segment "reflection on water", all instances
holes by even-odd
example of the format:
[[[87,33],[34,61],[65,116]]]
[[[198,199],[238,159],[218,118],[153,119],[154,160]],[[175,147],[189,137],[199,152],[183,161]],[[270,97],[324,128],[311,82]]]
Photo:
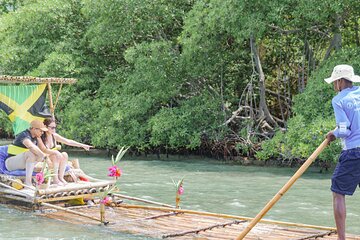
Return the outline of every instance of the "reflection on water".
[[[160,160],[123,160],[119,163],[124,173],[120,179],[121,193],[132,196],[175,205],[175,192],[172,179],[176,181],[184,177],[184,187],[185,191],[181,203],[182,208],[251,217],[255,216],[289,179],[297,169],[258,167],[249,167],[224,164],[215,161],[195,160],[185,160],[181,158],[176,161]],[[309,169],[266,215],[266,219],[327,226],[334,226],[332,211],[332,197],[329,189],[331,174],[319,174],[317,169]],[[26,239],[28,237],[32,239],[130,239],[147,239],[147,238],[108,232],[105,227],[80,227],[38,217],[33,214],[24,213],[0,205],[0,238]],[[88,156],[79,156],[81,168],[91,176],[104,179],[107,174],[107,169],[111,164],[110,158],[102,156],[98,157]],[[356,192],[353,197],[347,198],[347,232],[360,234],[360,210],[358,206],[360,198]],[[61,223],[61,231],[58,230]]]

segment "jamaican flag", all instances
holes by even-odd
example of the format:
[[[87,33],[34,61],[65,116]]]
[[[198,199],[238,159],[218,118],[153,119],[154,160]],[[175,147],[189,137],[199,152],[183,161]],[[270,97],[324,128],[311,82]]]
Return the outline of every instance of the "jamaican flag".
[[[0,109],[4,110],[13,124],[14,135],[16,135],[29,127],[31,120],[38,119],[42,120],[47,117],[51,117],[51,113],[45,103],[46,97],[46,84],[41,84],[37,85],[0,85]]]

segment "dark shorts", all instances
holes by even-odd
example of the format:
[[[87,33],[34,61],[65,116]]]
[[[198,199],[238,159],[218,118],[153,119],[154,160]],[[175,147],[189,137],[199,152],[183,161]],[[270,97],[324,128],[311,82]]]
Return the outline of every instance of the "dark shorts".
[[[359,184],[360,188],[360,148],[353,148],[355,149],[343,150],[340,155],[339,160],[333,174],[332,179],[331,191],[344,195],[353,195],[353,194]]]

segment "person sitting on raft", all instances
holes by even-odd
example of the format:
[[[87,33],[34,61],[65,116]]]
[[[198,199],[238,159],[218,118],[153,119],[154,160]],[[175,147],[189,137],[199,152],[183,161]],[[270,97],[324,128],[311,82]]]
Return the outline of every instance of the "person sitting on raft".
[[[9,146],[8,153],[10,157],[6,159],[5,164],[8,171],[21,170],[25,169],[25,184],[32,187],[32,176],[34,168],[37,162],[43,161],[47,160],[47,155],[38,147],[38,143],[37,139],[41,137],[42,133],[48,131],[48,130],[43,123],[39,120],[34,120],[30,123],[30,127],[17,135],[12,145]]]
[[[60,149],[57,148],[57,142],[60,142],[66,145],[83,148],[88,152],[92,146],[85,144],[80,143],[76,141],[68,139],[56,133],[56,128],[57,126],[55,120],[52,118],[46,118],[43,123],[47,127],[48,131],[45,132],[42,136],[38,138],[39,146],[42,151],[49,155],[49,157],[53,165],[54,172],[54,176],[53,183],[55,184],[62,185],[67,184],[64,178],[66,167],[68,160],[68,154],[65,152],[59,152]]]

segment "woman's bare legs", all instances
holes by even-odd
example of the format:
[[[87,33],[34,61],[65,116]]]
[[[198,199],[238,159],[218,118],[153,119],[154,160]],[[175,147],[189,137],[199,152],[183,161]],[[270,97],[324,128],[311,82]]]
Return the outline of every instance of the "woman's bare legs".
[[[66,167],[68,160],[68,154],[66,152],[62,152],[61,154],[62,158],[60,162],[59,171],[59,179],[62,183],[67,184],[67,182],[64,178]]]
[[[53,180],[54,184],[64,185],[64,183],[60,180],[59,175],[59,171],[61,168],[62,167],[61,164],[63,157],[60,153],[60,152],[57,151],[56,153],[50,155],[49,157],[53,164],[53,168],[54,172]]]

